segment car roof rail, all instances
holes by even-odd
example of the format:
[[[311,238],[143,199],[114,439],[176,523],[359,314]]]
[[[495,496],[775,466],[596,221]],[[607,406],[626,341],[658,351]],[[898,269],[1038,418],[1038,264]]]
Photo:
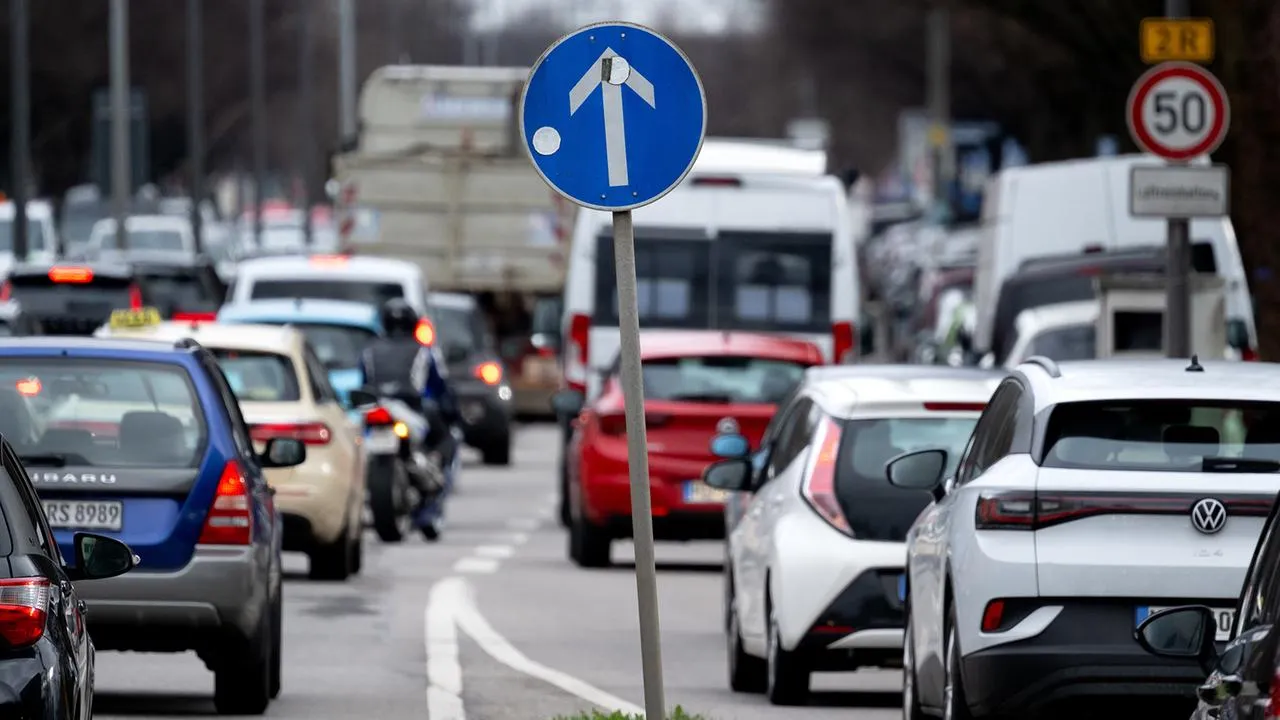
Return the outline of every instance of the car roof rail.
[[[174,344],[174,349],[196,349],[203,348],[201,344],[193,338],[185,337],[177,340]]]
[[[1032,356],[1023,361],[1027,363],[1041,367],[1051,378],[1061,378],[1061,372],[1056,362],[1048,357],[1042,356]]]

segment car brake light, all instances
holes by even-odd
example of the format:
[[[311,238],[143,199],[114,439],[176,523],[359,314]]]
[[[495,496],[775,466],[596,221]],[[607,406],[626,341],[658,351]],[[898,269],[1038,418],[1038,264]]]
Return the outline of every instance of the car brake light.
[[[992,600],[987,605],[983,613],[981,623],[981,630],[988,633],[997,632],[1001,625],[1005,608],[1005,604],[1003,600]]]
[[[627,427],[624,413],[612,413],[598,416],[598,426],[603,434],[611,436],[618,436],[625,435]]]
[[[251,543],[252,531],[247,484],[237,461],[232,460],[227,463],[221,477],[212,503],[198,542],[202,544],[229,545],[247,545]]]
[[[802,496],[818,515],[835,529],[845,534],[852,535],[852,529],[842,510],[835,491],[836,462],[842,430],[832,419],[825,418],[818,432],[818,451],[814,454],[811,467],[801,488]]]
[[[833,354],[833,363],[838,364],[852,362],[856,357],[854,338],[855,334],[853,324],[849,322],[837,322],[832,324]]]
[[[201,322],[216,322],[216,313],[180,312],[174,312],[171,318],[173,321],[198,323]]]
[[[51,268],[48,272],[48,276],[53,283],[85,284],[92,282],[94,275],[92,269],[85,267],[72,267],[61,266]]]
[[[949,412],[982,412],[985,408],[987,403],[955,402],[926,402],[922,404],[926,411]]]
[[[420,318],[414,330],[414,336],[421,345],[428,347],[432,346],[435,341],[435,328],[429,319],[425,318]]]
[[[129,287],[129,295],[130,309],[135,310],[139,310],[143,308],[143,300],[141,290],[137,284],[131,284]]]
[[[15,388],[19,394],[28,397],[33,397],[39,394],[42,389],[42,384],[40,380],[34,376],[19,380],[15,384]]]
[[[390,426],[394,424],[395,420],[387,409],[382,407],[376,407],[366,412],[364,417],[366,425],[372,427]]]
[[[7,280],[0,287],[0,301],[9,301],[12,296],[12,282]]]
[[[318,423],[277,423],[255,424],[250,425],[250,436],[256,442],[264,442],[278,438],[298,440],[307,445],[327,445],[331,439],[331,430],[326,424]]]
[[[49,581],[45,578],[13,578],[0,580],[0,637],[12,648],[24,647],[33,644],[43,636],[51,593]]]
[[[1277,669],[1274,674],[1270,685],[1268,697],[1264,709],[1263,720],[1280,720],[1280,669]]]
[[[1254,348],[1246,346],[1241,351],[1241,360],[1249,362],[1254,362],[1259,361],[1260,357],[1256,350]],[[1,295],[0,296],[0,300],[8,298]]]
[[[315,255],[310,258],[310,263],[314,265],[327,266],[343,266],[347,264],[350,259],[344,255]]]
[[[590,317],[584,314],[574,314],[571,318],[567,351],[565,355],[566,368],[565,375],[568,387],[579,392],[586,392],[585,380],[589,358]]]
[[[976,509],[976,528],[987,530],[995,529],[1004,530],[1034,530],[1037,518],[1037,498],[1035,492],[1013,492],[1009,493],[984,493],[979,497]]]
[[[480,379],[488,385],[496,385],[502,380],[502,367],[495,362],[486,362],[477,366],[474,371],[476,377]]]

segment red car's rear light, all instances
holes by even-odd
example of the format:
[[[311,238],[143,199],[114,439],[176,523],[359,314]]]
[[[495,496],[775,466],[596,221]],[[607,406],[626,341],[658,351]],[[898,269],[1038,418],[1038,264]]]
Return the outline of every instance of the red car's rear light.
[[[851,362],[856,359],[855,328],[851,322],[837,322],[832,324],[833,356],[833,364],[839,364]]]
[[[603,434],[611,436],[616,436],[625,435],[626,431],[626,422],[624,413],[613,413],[600,415],[597,419],[598,427]]]
[[[198,542],[202,544],[229,545],[249,545],[252,539],[252,518],[250,510],[247,484],[237,461],[232,460],[226,464]]]
[[[981,623],[981,628],[982,632],[995,632],[999,630],[1002,622],[1005,608],[1005,604],[1003,600],[992,600],[987,605],[983,613]]]
[[[573,370],[582,372],[583,377],[582,381],[570,379],[566,372],[566,382],[569,388],[581,392],[586,392],[585,376],[587,372],[589,356],[590,316],[583,314],[574,314],[571,318],[569,334],[565,357],[566,371],[573,363],[578,366]]]
[[[45,578],[28,577],[0,580],[0,637],[12,648],[26,647],[38,641],[44,634],[51,591],[49,581]]]
[[[269,440],[279,438],[299,440],[307,445],[327,445],[331,439],[331,430],[326,424],[318,423],[280,423],[254,424],[249,427],[252,440],[259,442],[265,442]]]

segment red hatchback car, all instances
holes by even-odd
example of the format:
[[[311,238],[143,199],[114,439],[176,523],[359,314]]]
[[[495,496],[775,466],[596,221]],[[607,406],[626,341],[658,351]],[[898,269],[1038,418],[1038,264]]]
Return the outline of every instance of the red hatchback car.
[[[724,538],[723,493],[700,482],[702,470],[717,459],[709,450],[716,433],[738,432],[756,445],[783,398],[799,383],[807,367],[824,364],[822,349],[810,342],[761,333],[697,331],[647,331],[641,335],[641,361],[644,380],[650,479],[655,539],[681,541]],[[586,408],[576,391],[562,391],[555,400],[561,412],[579,412],[568,454],[570,515],[569,557],[582,568],[608,566],[612,541],[632,536],[624,400],[615,359],[599,397]]]

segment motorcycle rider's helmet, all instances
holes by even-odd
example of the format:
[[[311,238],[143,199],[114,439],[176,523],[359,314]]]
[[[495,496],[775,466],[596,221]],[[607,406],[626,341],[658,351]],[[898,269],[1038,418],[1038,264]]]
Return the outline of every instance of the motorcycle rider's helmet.
[[[392,298],[383,303],[379,313],[382,326],[385,333],[390,337],[413,337],[419,319],[418,315],[411,305],[401,298]]]

